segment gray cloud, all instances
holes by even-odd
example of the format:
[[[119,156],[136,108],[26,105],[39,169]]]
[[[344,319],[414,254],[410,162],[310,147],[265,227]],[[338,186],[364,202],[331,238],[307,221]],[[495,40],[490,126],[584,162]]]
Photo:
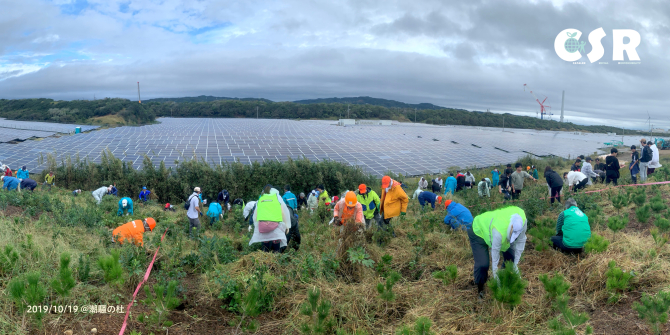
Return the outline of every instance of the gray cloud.
[[[261,97],[278,100],[367,95],[411,102],[429,102],[450,107],[534,114],[539,107],[522,85],[527,82],[539,94],[548,96],[555,115],[560,111],[560,90],[566,90],[566,111],[576,121],[643,127],[642,113],[660,121],[667,119],[668,69],[670,6],[667,2],[638,3],[623,1],[602,2],[492,1],[355,1],[311,2],[288,0],[281,2],[259,1],[131,1],[127,11],[120,12],[121,1],[94,0],[78,15],[64,14],[57,4],[39,0],[11,1],[0,0],[0,5],[14,15],[0,17],[0,53],[0,98],[49,97],[59,99],[77,99],[108,96],[135,98],[135,83],[141,81],[143,98],[208,94],[220,96]],[[552,49],[555,36],[566,27],[580,29],[586,42],[588,33],[601,26],[608,35],[602,40],[608,65],[588,64],[576,65],[560,60]],[[619,65],[612,61],[612,29],[636,29],[643,38],[637,50],[642,60],[640,65]]]

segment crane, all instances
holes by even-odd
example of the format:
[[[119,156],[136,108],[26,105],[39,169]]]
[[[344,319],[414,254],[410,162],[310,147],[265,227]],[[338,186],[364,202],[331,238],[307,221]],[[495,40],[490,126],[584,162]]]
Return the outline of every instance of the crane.
[[[531,88],[526,84],[524,84],[524,91],[525,91],[527,87],[528,89],[540,106],[541,107],[540,112],[541,120],[545,114],[548,115],[552,115],[548,112],[551,108],[551,106],[545,104],[547,97],[545,96],[544,100],[540,101],[536,96]]]

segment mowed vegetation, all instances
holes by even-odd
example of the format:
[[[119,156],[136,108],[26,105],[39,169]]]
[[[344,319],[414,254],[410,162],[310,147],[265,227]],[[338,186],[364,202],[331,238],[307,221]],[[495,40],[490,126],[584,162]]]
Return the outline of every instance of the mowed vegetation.
[[[365,182],[379,192],[380,183],[356,170],[333,162],[312,163],[301,161],[244,167],[234,166],[210,168],[204,161],[180,162],[180,170],[159,174],[160,169],[126,170],[120,160],[108,156],[101,165],[67,162],[56,169],[59,187],[49,192],[0,192],[0,291],[0,334],[61,334],[70,329],[75,334],[89,334],[94,327],[98,334],[117,334],[122,325],[124,313],[28,313],[27,305],[122,306],[124,312],[155,251],[160,247],[152,273],[132,309],[127,334],[439,334],[584,334],[590,330],[595,334],[641,334],[668,331],[662,315],[670,303],[665,291],[670,283],[670,253],[667,246],[670,190],[669,185],[611,188],[599,184],[586,189],[605,191],[573,196],[589,218],[594,236],[580,257],[563,255],[548,246],[561,205],[549,205],[547,186],[542,182],[527,184],[517,205],[525,210],[530,224],[529,240],[519,266],[522,278],[501,271],[501,291],[488,290],[484,302],[477,302],[475,285],[471,285],[473,261],[467,235],[443,225],[444,209],[422,211],[416,200],[411,200],[407,215],[392,222],[396,237],[371,229],[363,239],[348,245],[347,252],[337,255],[339,229],[328,225],[331,213],[323,208],[313,214],[299,211],[302,243],[298,252],[290,248],[283,254],[264,253],[248,243],[250,237],[239,207],[210,227],[205,218],[198,238],[189,238],[186,215],[181,202],[194,186],[204,187],[205,198],[213,198],[223,185],[234,198],[254,199],[265,184],[292,184],[296,194],[324,182],[331,196]],[[74,198],[70,190],[78,186],[90,190],[116,181],[120,195],[134,197],[144,183],[159,196],[146,204],[136,202],[133,216],[116,217],[118,198],[106,196],[98,207],[88,191]],[[145,233],[144,247],[113,245],[110,230],[130,220],[151,216],[159,223],[154,231]],[[471,207],[473,215],[507,205],[496,191],[491,198],[479,198],[475,189],[459,192],[453,199]],[[561,174],[570,164],[560,159],[534,160],[526,158],[521,163],[542,169],[549,163]],[[665,167],[656,171],[651,181],[670,181],[670,171]],[[392,176],[407,183],[410,197],[417,180]],[[472,170],[477,179],[490,176],[490,169]],[[174,202],[177,212],[163,212],[164,201]],[[237,167],[240,179],[227,179]],[[631,181],[623,169],[621,184]],[[160,242],[162,233],[167,229],[165,240]],[[666,158],[660,163],[670,166]]]

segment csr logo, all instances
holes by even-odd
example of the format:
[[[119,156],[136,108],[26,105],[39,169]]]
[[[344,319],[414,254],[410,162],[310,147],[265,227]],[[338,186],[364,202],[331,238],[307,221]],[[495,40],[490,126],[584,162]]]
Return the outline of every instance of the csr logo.
[[[582,34],[578,29],[565,29],[556,36],[554,45],[555,51],[560,58],[566,61],[573,62],[579,60],[583,55],[579,52],[584,52],[585,41],[579,41]],[[641,40],[640,35],[637,31],[629,29],[613,29],[613,61],[624,61],[624,50],[630,61],[639,61],[640,59],[636,51],[636,47],[639,46]],[[602,27],[589,33],[588,40],[592,46],[592,50],[587,54],[588,60],[592,63],[602,58],[604,54],[604,50],[601,41],[606,35]],[[625,36],[629,38],[628,43],[624,43]]]

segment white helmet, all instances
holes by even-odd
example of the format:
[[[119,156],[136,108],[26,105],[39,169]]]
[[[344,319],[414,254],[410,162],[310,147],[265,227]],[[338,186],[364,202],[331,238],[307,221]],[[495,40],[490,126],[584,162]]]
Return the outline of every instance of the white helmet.
[[[128,203],[127,199],[122,199],[122,206],[125,207],[129,204]]]

